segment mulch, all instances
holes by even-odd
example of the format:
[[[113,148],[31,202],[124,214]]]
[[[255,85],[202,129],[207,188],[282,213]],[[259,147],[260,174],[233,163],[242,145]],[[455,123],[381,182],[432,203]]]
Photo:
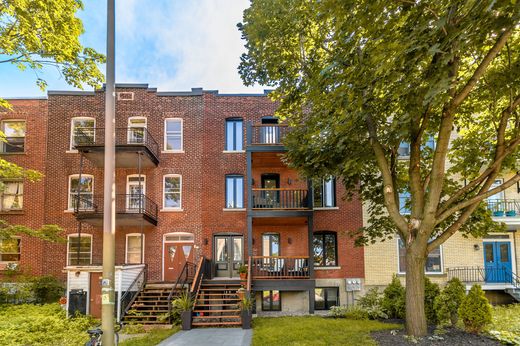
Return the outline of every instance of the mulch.
[[[427,336],[415,339],[407,338],[404,330],[387,330],[372,332],[371,335],[380,346],[408,346],[412,345],[425,346],[457,346],[461,345],[486,346],[502,345],[501,343],[484,335],[480,335],[472,334],[456,328],[445,328],[443,333],[434,333],[434,328],[431,327]]]

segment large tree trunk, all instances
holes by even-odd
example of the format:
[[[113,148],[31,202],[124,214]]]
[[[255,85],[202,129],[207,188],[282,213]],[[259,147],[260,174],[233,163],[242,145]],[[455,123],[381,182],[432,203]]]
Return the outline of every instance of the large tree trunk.
[[[424,273],[425,263],[426,259],[424,254],[422,254],[413,245],[409,248],[407,248],[406,259],[406,331],[408,335],[419,336],[423,336],[427,334],[427,326],[424,303],[425,290]]]

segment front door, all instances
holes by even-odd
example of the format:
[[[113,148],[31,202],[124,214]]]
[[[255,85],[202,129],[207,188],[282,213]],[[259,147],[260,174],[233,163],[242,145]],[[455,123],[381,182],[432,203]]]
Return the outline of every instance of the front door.
[[[228,277],[230,278],[239,276],[238,271],[239,266],[243,263],[243,236],[235,235],[220,235],[214,237],[214,248],[215,270],[216,277]]]
[[[511,282],[512,264],[511,247],[510,242],[484,242],[485,277],[485,283],[502,283]]]
[[[267,208],[279,208],[279,193],[280,183],[280,178],[279,174],[268,174],[261,174],[261,183],[263,191],[263,195],[262,197]]]
[[[102,295],[101,288],[101,281],[102,273],[90,272],[90,290],[89,294],[90,298],[90,302],[89,306],[90,314],[91,315],[96,318],[101,318]]]
[[[184,266],[186,262],[193,262],[193,242],[187,242],[186,243],[180,242],[172,243],[164,242],[164,281],[168,281],[172,282],[176,281],[178,277],[181,273]]]

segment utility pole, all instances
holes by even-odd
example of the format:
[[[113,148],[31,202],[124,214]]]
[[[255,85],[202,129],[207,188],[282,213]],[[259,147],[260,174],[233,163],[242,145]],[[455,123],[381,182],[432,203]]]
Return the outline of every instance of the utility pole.
[[[104,202],[103,225],[103,274],[101,286],[102,292],[102,343],[106,346],[110,346],[114,345],[114,327],[115,291],[114,287],[115,283],[115,157],[115,0],[107,0],[107,48],[106,71],[105,106],[104,181]]]

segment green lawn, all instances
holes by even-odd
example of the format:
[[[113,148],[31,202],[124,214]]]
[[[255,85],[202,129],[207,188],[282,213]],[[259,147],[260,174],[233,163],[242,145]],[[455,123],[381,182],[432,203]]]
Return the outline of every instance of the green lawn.
[[[119,346],[145,346],[156,345],[163,340],[180,330],[180,326],[174,326],[170,329],[154,329],[149,332],[144,336],[134,338],[126,340],[123,342],[119,343]]]
[[[324,345],[376,345],[369,335],[371,331],[386,329],[394,329],[403,328],[400,325],[390,324],[373,321],[365,321],[325,318],[317,316],[307,316],[303,317],[254,318],[253,322],[253,346],[276,345],[313,346]]]
[[[488,332],[502,341],[520,345],[520,304],[513,304],[515,305],[503,306],[497,306],[493,308],[493,323],[487,328]]]

